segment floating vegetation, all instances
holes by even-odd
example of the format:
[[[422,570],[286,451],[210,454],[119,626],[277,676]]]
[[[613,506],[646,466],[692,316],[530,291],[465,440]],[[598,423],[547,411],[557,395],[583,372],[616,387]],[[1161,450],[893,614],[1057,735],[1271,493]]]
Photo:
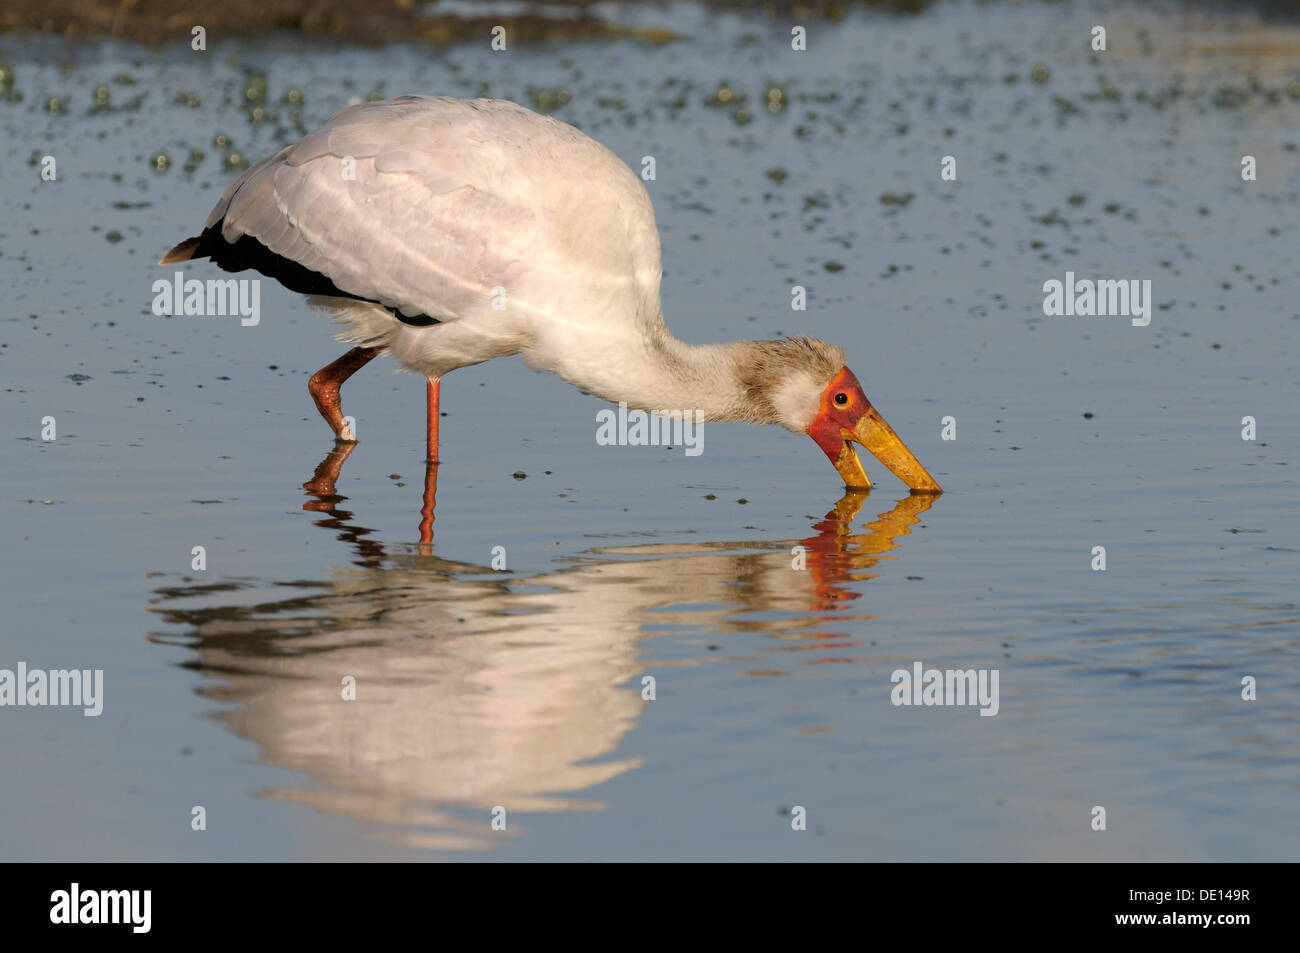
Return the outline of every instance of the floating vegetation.
[[[254,74],[247,79],[244,86],[244,99],[250,103],[261,103],[266,100],[268,89],[268,82],[265,74]]]
[[[562,107],[571,101],[571,94],[567,89],[561,88],[556,89],[529,87],[527,92],[535,109],[541,112],[550,112]]]
[[[738,106],[746,101],[745,94],[731,87],[726,81],[722,81],[711,96],[705,101],[706,105],[717,107],[731,107]]]
[[[905,207],[914,197],[914,193],[910,192],[903,193],[885,192],[879,197],[882,204],[888,206]]]
[[[105,112],[111,110],[109,86],[100,84],[94,88],[92,95],[92,104],[90,113],[95,114]]]

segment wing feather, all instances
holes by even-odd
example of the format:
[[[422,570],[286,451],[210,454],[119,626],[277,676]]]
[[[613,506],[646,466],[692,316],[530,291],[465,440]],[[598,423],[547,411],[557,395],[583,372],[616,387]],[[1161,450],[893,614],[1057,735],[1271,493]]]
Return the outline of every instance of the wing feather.
[[[494,288],[507,282],[514,264],[521,261],[542,230],[540,207],[518,184],[503,195],[493,189],[505,180],[506,152],[469,130],[484,114],[455,100],[418,100],[350,107],[298,143],[258,163],[233,183],[209,218],[208,226],[221,222],[223,239],[231,243],[248,234],[273,251],[329,278],[341,290],[411,315],[425,314],[451,321],[489,305]]]
[[[648,324],[662,323],[658,313],[659,239],[649,198],[639,178],[614,154],[574,128],[507,102],[409,96],[346,108],[300,141],[257,163],[228,187],[207,221],[230,243],[248,235],[276,254],[327,277],[341,292],[379,303],[404,315],[427,315],[443,322],[486,315],[497,287],[507,288],[515,314],[573,314],[586,309],[615,313],[631,308]]]

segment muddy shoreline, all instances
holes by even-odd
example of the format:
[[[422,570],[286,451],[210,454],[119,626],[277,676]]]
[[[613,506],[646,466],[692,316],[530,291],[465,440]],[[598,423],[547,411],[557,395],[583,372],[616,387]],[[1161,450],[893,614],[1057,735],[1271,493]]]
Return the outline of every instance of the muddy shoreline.
[[[397,0],[377,4],[346,0],[134,0],[51,0],[40,5],[0,3],[0,34],[31,33],[62,36],[69,40],[118,36],[151,45],[188,42],[196,24],[205,27],[209,44],[224,38],[250,38],[279,33],[370,46],[396,42],[447,45],[485,38],[495,24],[506,26],[511,42],[522,44],[556,41],[619,38],[661,43],[673,41],[671,4],[645,4],[661,14],[662,26],[629,26],[600,17],[590,3],[561,0],[544,4],[460,2],[441,10],[439,5]],[[762,11],[767,16],[796,16],[816,21],[840,21],[852,6],[901,13],[920,13],[933,0],[861,0],[855,4],[831,0],[813,0],[802,4],[767,4]],[[711,2],[705,6],[720,12],[753,9],[753,3]]]

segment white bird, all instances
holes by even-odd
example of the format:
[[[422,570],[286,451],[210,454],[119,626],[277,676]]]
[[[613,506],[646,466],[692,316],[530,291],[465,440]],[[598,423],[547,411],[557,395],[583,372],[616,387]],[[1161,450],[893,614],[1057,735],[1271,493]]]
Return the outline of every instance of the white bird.
[[[661,253],[653,208],[643,183],[616,155],[574,127],[506,101],[409,96],[344,108],[313,133],[252,166],[225,190],[200,235],[175,245],[159,264],[207,258],[229,272],[252,268],[311,298],[346,327],[339,338],[358,346],[311,377],[308,389],[339,441],[353,441],[339,406],[339,387],[351,374],[383,351],[428,380],[428,460],[436,464],[439,381],[451,370],[514,354],[600,398],[639,410],[699,412],[699,420],[776,424],[813,437],[851,489],[872,486],[850,442],[862,444],[916,492],[942,491],[867,399],[838,346],[805,337],[692,346],[670,335],[660,306]]]

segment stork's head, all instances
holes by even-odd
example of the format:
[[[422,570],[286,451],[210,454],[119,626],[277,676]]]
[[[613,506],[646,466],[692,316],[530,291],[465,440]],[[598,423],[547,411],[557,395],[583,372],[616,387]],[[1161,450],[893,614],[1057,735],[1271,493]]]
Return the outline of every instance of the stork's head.
[[[845,365],[841,349],[813,338],[782,339],[769,357],[777,380],[770,390],[770,400],[778,422],[790,429],[808,434],[828,456],[849,489],[869,489],[872,485],[851,443],[861,444],[914,492],[939,494],[942,490],[866,397],[856,376]]]
[[[868,488],[872,485],[851,443],[861,444],[914,492],[941,493],[941,488],[914,456],[866,397],[855,375],[846,367],[841,367],[822,392],[817,415],[807,431],[827,455],[849,488]]]

